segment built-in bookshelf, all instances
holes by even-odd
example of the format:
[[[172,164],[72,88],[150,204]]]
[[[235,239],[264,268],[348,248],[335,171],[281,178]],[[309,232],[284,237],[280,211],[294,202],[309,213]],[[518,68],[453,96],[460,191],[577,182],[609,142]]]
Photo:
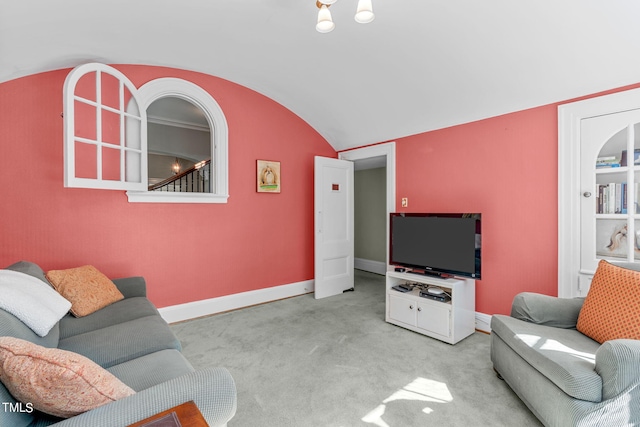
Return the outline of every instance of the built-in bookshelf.
[[[590,209],[595,209],[595,258],[612,260],[629,261],[640,259],[640,211],[638,203],[640,199],[640,149],[636,148],[640,139],[634,125],[625,127],[613,135],[601,146],[595,165],[595,192],[591,198],[587,191],[584,196],[596,205]],[[633,162],[626,153],[633,152]]]
[[[640,246],[640,213],[635,210],[636,202],[640,197],[636,190],[636,182],[640,182],[640,166],[637,161],[640,154],[640,89],[634,89],[560,105],[558,109],[559,153],[558,194],[558,296],[563,297],[587,296],[593,275],[602,259],[614,261],[639,262]],[[599,208],[601,188],[614,200],[613,208]],[[621,200],[616,207],[615,199],[618,189],[610,184],[620,184]],[[624,202],[626,198],[626,210],[624,214]]]

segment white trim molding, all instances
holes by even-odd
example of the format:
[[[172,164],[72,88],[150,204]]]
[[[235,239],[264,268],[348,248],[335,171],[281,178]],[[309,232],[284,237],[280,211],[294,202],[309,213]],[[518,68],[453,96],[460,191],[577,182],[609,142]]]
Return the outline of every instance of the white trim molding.
[[[164,320],[169,323],[174,323],[242,308],[314,292],[314,280],[309,280],[295,283],[250,291],[214,298],[181,304],[160,308],[159,311]]]
[[[226,203],[229,196],[228,173],[228,127],[226,118],[219,104],[210,94],[200,87],[190,82],[175,78],[160,78],[148,82],[138,89],[137,93],[141,109],[145,111],[155,101],[164,97],[177,97],[192,103],[203,111],[209,124],[211,136],[211,150],[212,156],[211,171],[212,193],[200,193],[196,196],[192,193],[169,192],[159,195],[160,192],[138,191],[128,191],[127,194],[129,202],[195,203]]]
[[[476,312],[475,315],[475,329],[487,333],[491,333],[491,320],[492,316],[484,313]]]
[[[580,292],[580,201],[581,197],[580,178],[581,138],[581,121],[585,119],[640,108],[640,88],[625,91],[565,104],[558,107],[558,262],[558,296],[564,298],[583,296]]]
[[[355,161],[360,160],[383,156],[386,157],[386,200],[387,217],[388,219],[390,213],[395,212],[396,208],[396,151],[395,142],[389,142],[376,145],[345,151],[339,153],[339,158],[343,160]],[[386,225],[386,260],[389,261],[389,221],[387,220]],[[386,274],[386,267],[385,270],[382,274]]]
[[[360,270],[382,275],[385,275],[387,270],[387,265],[385,262],[359,258],[354,258],[354,268]]]

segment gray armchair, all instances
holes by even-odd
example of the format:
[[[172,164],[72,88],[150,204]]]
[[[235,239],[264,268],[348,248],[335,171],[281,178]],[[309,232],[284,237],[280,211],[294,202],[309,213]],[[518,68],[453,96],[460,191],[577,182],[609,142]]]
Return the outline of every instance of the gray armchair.
[[[576,330],[577,321],[584,298],[564,299],[530,293],[522,293],[515,297],[510,316],[494,315],[492,321],[491,359],[496,371],[539,419],[545,426],[640,426],[640,341],[624,339],[606,341],[602,345]]]

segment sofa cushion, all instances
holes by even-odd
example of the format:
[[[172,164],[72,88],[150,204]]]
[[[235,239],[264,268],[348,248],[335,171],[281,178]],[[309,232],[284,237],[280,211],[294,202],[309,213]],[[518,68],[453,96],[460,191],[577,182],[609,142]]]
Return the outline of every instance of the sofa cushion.
[[[110,373],[83,356],[62,350],[42,347],[29,342],[12,337],[0,337],[0,378],[14,397],[23,402],[32,404],[34,409],[60,417],[71,417],[135,393],[131,388],[127,386]]]
[[[27,274],[40,280],[48,286],[51,286],[45,276],[45,272],[37,264],[27,261],[19,261],[7,267],[5,269],[21,272]]]
[[[59,323],[60,329],[60,338],[63,339],[72,336],[100,329],[140,318],[159,314],[157,309],[148,299],[141,297],[133,297],[124,299],[101,309],[89,315],[80,318],[70,315],[63,317]]]
[[[113,374],[123,382],[136,391],[140,391],[180,376],[195,371],[191,365],[180,352],[174,349],[169,349],[156,352],[110,367],[107,370]]]
[[[0,310],[0,336],[10,336],[20,338],[42,346],[54,348],[58,346],[60,333],[59,330],[59,323],[56,324],[45,337],[40,337],[15,316],[3,310]]]
[[[112,279],[113,282],[125,298],[138,297],[146,297],[146,282],[144,278],[140,276],[132,276],[134,277],[118,278]]]
[[[608,340],[621,339],[640,339],[640,272],[620,267],[601,260],[592,280],[591,285],[578,318],[577,329],[601,344]]]
[[[602,379],[595,371],[595,353],[601,345],[573,329],[564,329],[534,324],[503,315],[493,315],[491,323],[492,333],[496,334],[511,348],[533,367],[571,397],[592,402],[600,402],[602,398]]]
[[[140,318],[62,339],[59,343],[59,348],[82,354],[100,365],[106,368],[158,351],[166,349],[181,349],[180,343],[167,324],[159,315]]]
[[[96,268],[90,265],[63,270],[51,270],[46,273],[46,277],[54,288],[64,297],[72,302],[71,312],[78,317],[85,316],[124,298],[121,292],[117,289],[116,285]]]

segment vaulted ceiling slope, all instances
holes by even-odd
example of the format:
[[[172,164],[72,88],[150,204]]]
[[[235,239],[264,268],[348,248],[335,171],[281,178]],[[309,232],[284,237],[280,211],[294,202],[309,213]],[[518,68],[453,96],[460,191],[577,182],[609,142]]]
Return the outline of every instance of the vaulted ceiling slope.
[[[339,0],[330,7],[336,27],[332,33],[320,34],[315,29],[317,10],[314,0],[114,0],[104,1],[68,0],[0,0],[0,82],[39,72],[75,66],[85,62],[124,63],[171,66],[211,74],[254,89],[289,108],[316,129],[338,151],[507,113],[640,82],[640,1],[631,0],[372,0],[376,19],[368,25],[354,22],[357,0]]]

